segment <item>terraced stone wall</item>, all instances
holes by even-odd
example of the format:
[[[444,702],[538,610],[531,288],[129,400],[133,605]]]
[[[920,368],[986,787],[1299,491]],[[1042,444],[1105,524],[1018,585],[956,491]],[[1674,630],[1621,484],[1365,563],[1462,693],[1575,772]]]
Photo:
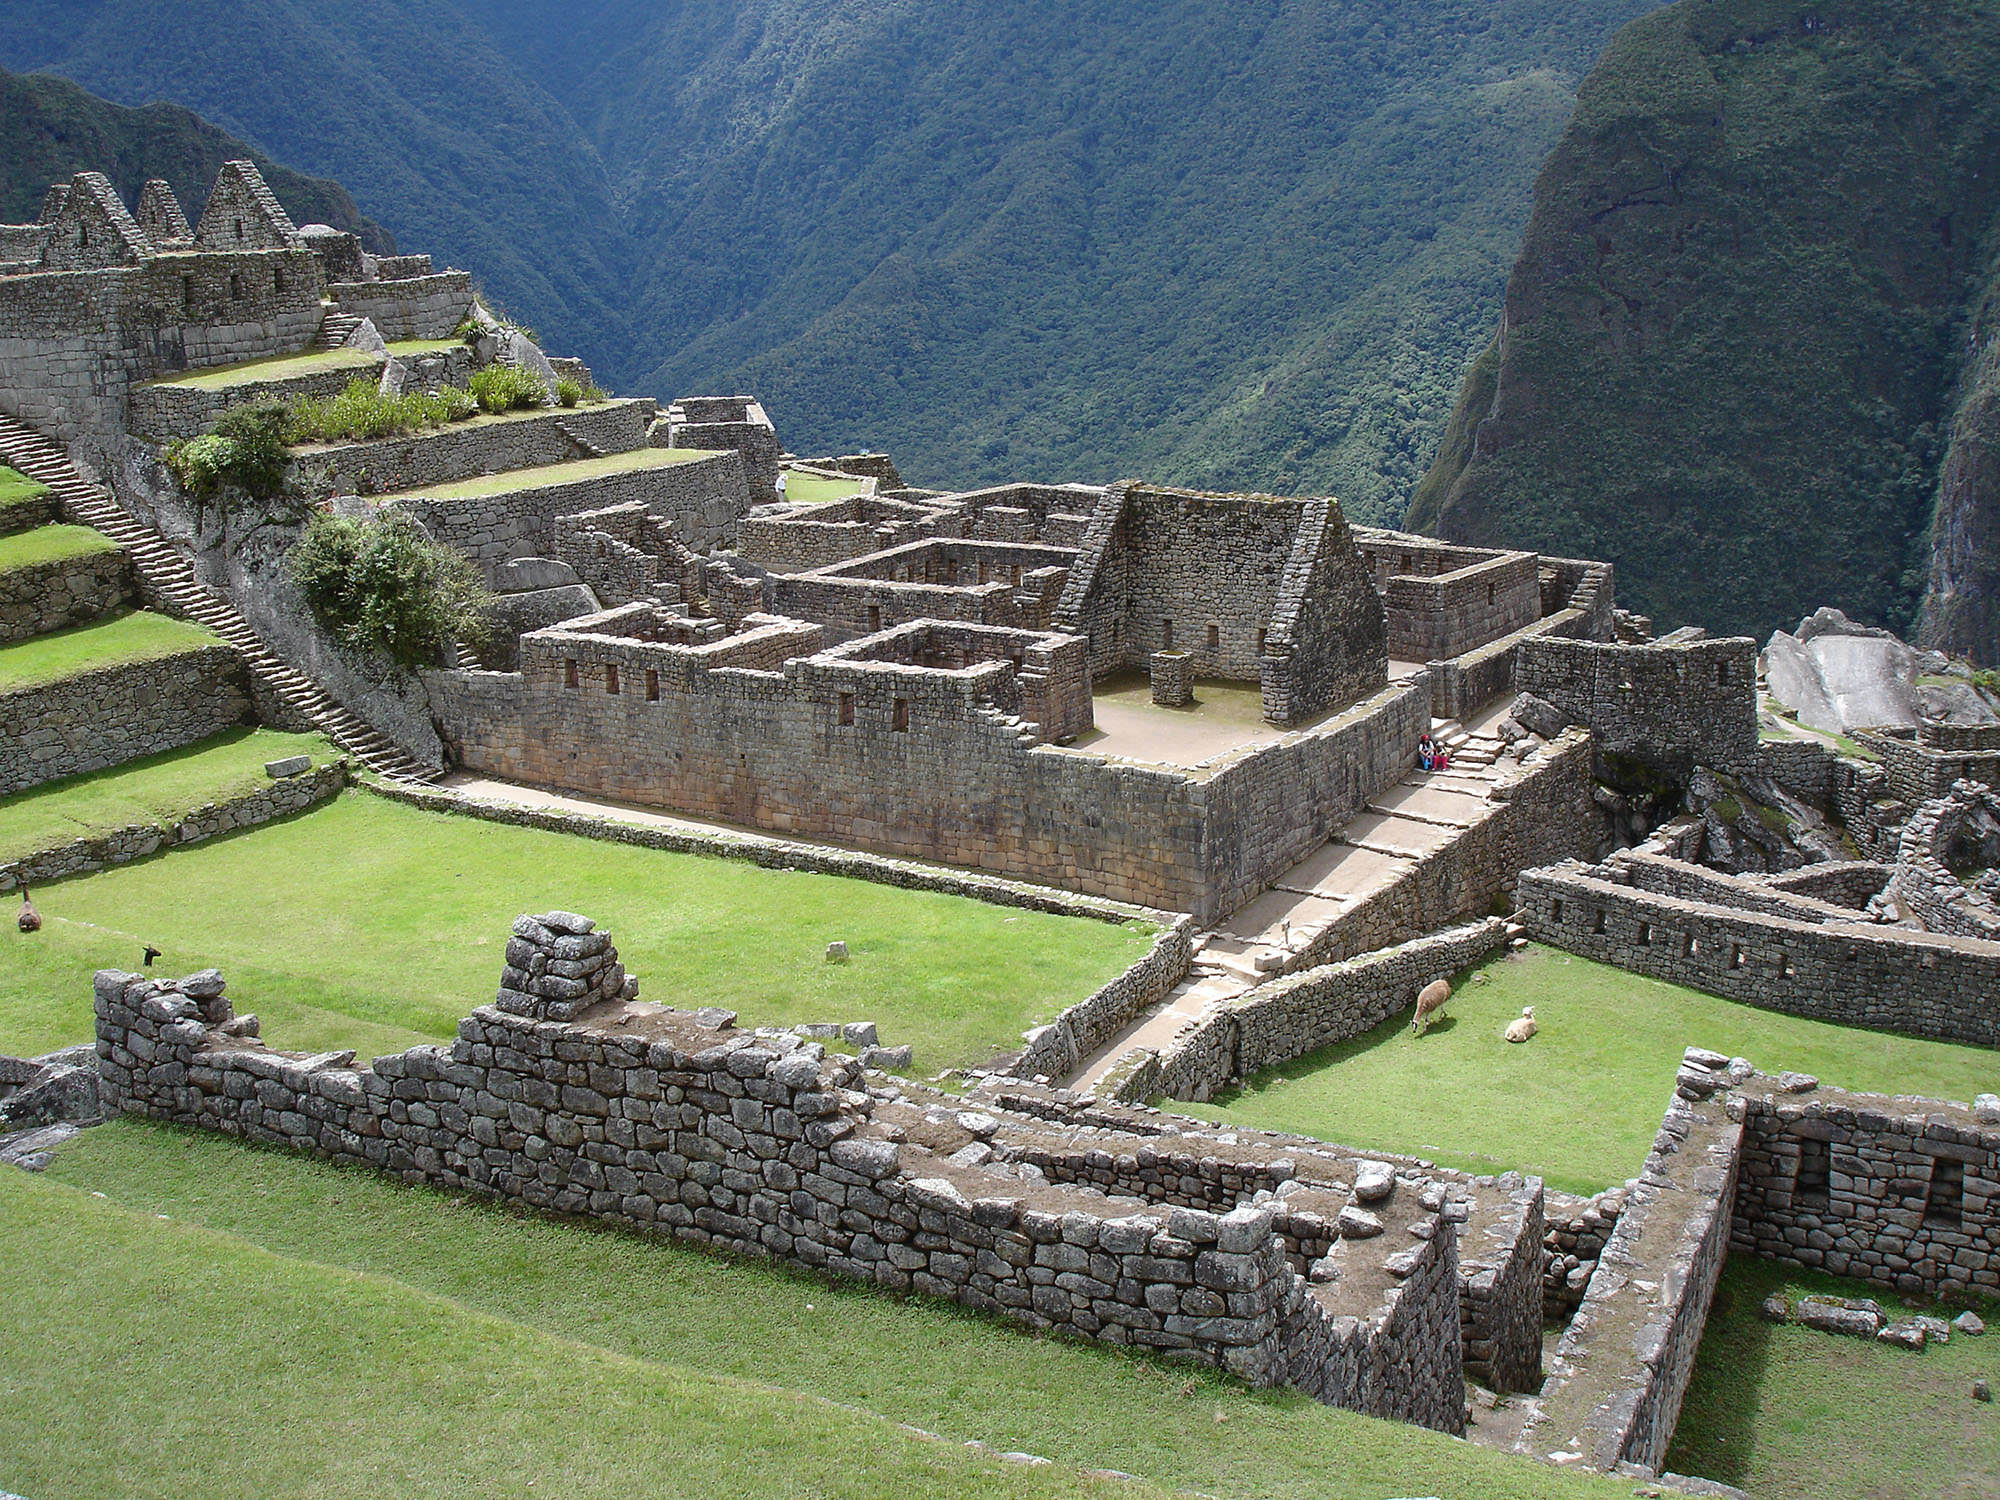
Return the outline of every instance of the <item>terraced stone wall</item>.
[[[1168,1209],[1067,1186],[1009,1164],[1041,1125],[868,1091],[859,1066],[793,1036],[743,1033],[728,1012],[680,1012],[639,1004],[606,936],[568,912],[516,921],[499,1003],[472,1012],[452,1046],[424,1046],[356,1068],[352,1053],[271,1053],[233,1013],[214,971],[174,984],[107,970],[94,983],[99,1064],[106,1107],[197,1126],[478,1193],[958,1302],[1032,1326],[1216,1365],[1259,1385],[1293,1384],[1328,1402],[1455,1431],[1463,1427],[1455,1237],[1435,1210],[1411,1206],[1428,1233],[1388,1256],[1381,1240],[1352,1245],[1348,1278],[1314,1287],[1292,1266],[1273,1203]],[[944,1156],[912,1135],[968,1144]]]
[[[128,603],[133,596],[134,584],[129,558],[122,551],[107,550],[0,571],[0,644],[21,640],[91,621]]]
[[[178,748],[250,720],[251,706],[246,669],[235,650],[220,644],[160,659],[108,667],[0,695],[0,742],[8,751],[0,760],[0,796],[58,778],[103,769],[135,758]]]
[[[307,480],[306,467],[325,469],[343,493],[373,495],[403,492],[582,459],[598,452],[622,452],[641,447],[655,404],[643,399],[609,401],[595,406],[511,414],[398,437],[321,446],[302,451],[290,477],[295,484]]]

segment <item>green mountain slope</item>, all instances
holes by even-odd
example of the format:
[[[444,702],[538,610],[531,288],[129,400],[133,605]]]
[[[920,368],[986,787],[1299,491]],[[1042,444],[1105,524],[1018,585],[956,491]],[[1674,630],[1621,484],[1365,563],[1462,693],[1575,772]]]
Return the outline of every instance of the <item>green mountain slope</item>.
[[[1912,6],[1881,0],[1684,0],[1621,31],[1581,91],[1574,118],[1538,179],[1526,240],[1510,280],[1496,353],[1468,375],[1447,443],[1411,505],[1411,524],[1462,540],[1499,540],[1614,559],[1621,600],[1663,619],[1761,634],[1824,603],[1900,628],[1909,626],[1923,587],[1930,520],[1966,335],[1961,312],[1980,274],[2000,181],[2000,12],[1978,0]]]
[[[1937,501],[1932,521],[1929,578],[1917,635],[1921,643],[1966,655],[1984,666],[2000,666],[2000,245],[1996,248],[1959,346],[1963,367],[1940,473]]]
[[[600,164],[563,109],[450,5],[421,0],[148,0],[10,0],[0,11],[0,65],[56,71],[121,104],[170,99],[298,168],[338,179],[409,248],[475,271],[504,306],[560,348],[590,353],[618,377],[630,366],[604,356],[632,353],[629,249]]]
[[[758,391],[800,452],[884,442],[916,482],[969,483],[1016,475],[1100,479],[1135,470],[1208,485],[1337,490],[1357,516],[1392,518],[1429,459],[1460,372],[1489,329],[1526,213],[1531,175],[1567,116],[1575,85],[1609,35],[1656,0],[1169,0],[1140,13],[1106,0],[992,0],[973,11],[910,0],[618,0],[558,7],[541,0],[361,0],[336,8],[298,0],[16,0],[0,12],[0,63],[52,67],[118,99],[172,96],[306,168],[335,174],[406,242],[472,267],[509,310],[628,389]]]
[[[34,222],[48,186],[81,170],[103,170],[130,204],[149,178],[162,178],[172,186],[191,222],[196,218],[222,162],[248,157],[254,161],[297,223],[321,222],[358,233],[371,251],[394,253],[394,236],[363,215],[340,184],[304,175],[279,164],[183,108],[161,103],[134,110],[108,103],[67,80],[49,75],[15,75],[0,69],[0,223]]]

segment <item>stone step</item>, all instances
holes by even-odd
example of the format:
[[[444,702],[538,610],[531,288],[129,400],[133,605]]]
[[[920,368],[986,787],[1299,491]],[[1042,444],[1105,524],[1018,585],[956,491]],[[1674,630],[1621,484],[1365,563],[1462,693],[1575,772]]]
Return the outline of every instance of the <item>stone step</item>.
[[[0,461],[49,486],[62,500],[67,518],[94,527],[125,547],[145,590],[152,598],[175,605],[179,613],[211,628],[238,651],[254,681],[269,690],[367,768],[394,780],[432,782],[440,775],[407,756],[398,747],[270,652],[241,614],[198,582],[191,565],[152,531],[122,509],[108,493],[82,479],[59,447],[13,418],[0,416]]]

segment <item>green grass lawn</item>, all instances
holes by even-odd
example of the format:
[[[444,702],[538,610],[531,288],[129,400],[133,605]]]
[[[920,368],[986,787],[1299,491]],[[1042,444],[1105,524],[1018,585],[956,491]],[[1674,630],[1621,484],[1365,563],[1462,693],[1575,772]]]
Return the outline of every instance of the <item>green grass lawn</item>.
[[[1658,1128],[1684,1047],[1695,1044],[1745,1057],[1768,1073],[1791,1068],[1848,1088],[1961,1100],[2000,1086],[2000,1052],[1854,1029],[1767,1012],[1536,946],[1483,965],[1485,984],[1459,979],[1444,1022],[1419,1039],[1409,1034],[1409,1011],[1361,1037],[1269,1071],[1211,1105],[1172,1104],[1176,1110],[1263,1128],[1301,1132],[1368,1148],[1426,1156],[1453,1167],[1488,1173],[1510,1168],[1539,1172],[1555,1187],[1589,1193],[1637,1174]],[[1509,1045],[1499,1035],[1507,1023],[1532,1003],[1541,1033],[1526,1045]]]
[[[1984,1500],[2000,1493],[2000,1408],[1972,1400],[1971,1384],[1978,1377],[2000,1387],[2000,1310],[1987,1303],[1976,1308],[1996,1329],[1979,1339],[1960,1336],[1918,1354],[1796,1326],[1766,1324],[1757,1314],[1763,1298],[1777,1292],[1794,1299],[1810,1290],[1876,1298],[1890,1314],[1907,1311],[1892,1293],[1749,1257],[1732,1257],[1725,1267],[1667,1465],[1672,1469],[1736,1485],[1763,1500],[1818,1500],[1834,1496],[1886,1500]],[[1949,1317],[1956,1310],[1924,1307]]]
[[[1458,1500],[1623,1500],[1633,1483],[1578,1475],[1319,1405],[1290,1391],[1254,1392],[1210,1372],[1045,1338],[928,1299],[903,1299],[661,1242],[521,1214],[199,1132],[124,1120],[71,1142],[44,1179],[0,1173],[0,1254],[17,1289],[0,1349],[0,1485],[43,1500],[139,1493],[294,1495],[938,1495],[1090,1493],[1075,1470],[1112,1467],[1143,1478],[1120,1496],[1191,1490],[1234,1500],[1375,1500],[1403,1494]],[[1017,1470],[972,1460],[958,1443],[973,1439],[1054,1459],[1057,1468]],[[953,1445],[919,1443],[879,1419],[939,1432]]]
[[[0,573],[115,550],[115,544],[101,533],[87,527],[62,524],[50,524],[8,536],[0,536]]]
[[[0,464],[0,521],[4,521],[5,514],[9,509],[37,501],[48,492],[45,486],[9,467]]]
[[[380,496],[376,503],[411,497],[439,500],[465,499],[579,481],[652,468],[664,468],[715,456],[707,450],[645,447],[593,458],[491,474],[409,491],[402,496]],[[488,420],[509,420],[505,417]]]
[[[99,771],[52,782],[0,799],[0,860],[9,860],[76,839],[131,825],[173,820],[207,803],[254,790],[271,783],[263,768],[268,761],[309,753],[317,766],[338,758],[338,753],[322,736],[263,729],[232,730],[185,747]]]
[[[389,342],[387,346],[391,355],[400,358],[407,358],[445,352],[453,349],[465,347],[464,339],[419,339]]]
[[[330,350],[318,350],[184,372],[151,382],[156,386],[208,390],[221,390],[237,386],[285,379],[338,370],[359,370],[381,364],[380,356],[362,350],[343,348]]]
[[[150,612],[137,611],[105,617],[92,623],[0,646],[0,692],[11,692],[106,667],[168,657],[219,644],[220,639],[201,626]]]
[[[137,968],[144,943],[163,950],[160,967],[172,975],[221,966],[239,1012],[256,1011],[275,1045],[304,1048],[351,1046],[367,1056],[453,1035],[459,1018],[495,995],[510,924],[518,914],[560,907],[593,916],[610,931],[646,998],[670,1005],[738,1008],[746,1025],[874,1019],[886,1042],[913,1042],[919,1073],[980,1061],[1019,1042],[1019,1032],[1093,992],[1146,952],[1152,932],[843,878],[763,869],[746,862],[646,850],[409,808],[359,791],[285,822],[35,891],[46,926],[31,938],[0,927],[0,1051],[26,1054],[90,1037],[91,973],[101,967]],[[849,963],[826,964],[825,944],[846,940]]]
[[[785,500],[790,503],[814,504],[838,500],[861,493],[865,487],[864,481],[850,478],[840,478],[800,473],[789,468],[785,470],[786,487]]]

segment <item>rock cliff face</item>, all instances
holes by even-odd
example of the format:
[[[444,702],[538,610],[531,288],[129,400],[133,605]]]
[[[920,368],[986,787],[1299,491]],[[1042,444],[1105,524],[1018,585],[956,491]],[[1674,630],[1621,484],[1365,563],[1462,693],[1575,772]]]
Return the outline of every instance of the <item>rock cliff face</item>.
[[[1959,371],[1968,347],[1965,310],[1982,289],[2000,180],[2000,14],[1969,1],[1914,7],[1877,0],[1683,0],[1626,26],[1583,87],[1573,121],[1543,171],[1494,350],[1470,370],[1438,460],[1412,500],[1411,525],[1450,537],[1609,558],[1618,565],[1621,600],[1671,625],[1689,620],[1759,637],[1827,602],[1860,619],[1908,629],[1925,583],[1927,523],[1939,505],[1930,636],[1963,649],[1993,640],[1993,371]]]
[[[1965,367],[1943,462],[1932,529],[1928,585],[1917,635],[1920,644],[1948,650],[1986,666],[2000,665],[2000,262],[1989,273],[1984,295],[1969,323],[1963,347]]]

